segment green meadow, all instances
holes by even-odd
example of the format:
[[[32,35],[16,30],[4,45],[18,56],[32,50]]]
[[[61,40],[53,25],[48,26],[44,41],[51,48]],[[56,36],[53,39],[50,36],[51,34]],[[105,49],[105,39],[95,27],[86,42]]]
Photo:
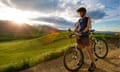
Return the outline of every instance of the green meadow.
[[[69,40],[66,37],[67,34],[65,33],[53,33],[51,34],[50,34],[37,38],[25,40],[18,40],[3,42],[0,43],[0,72],[13,72],[25,69],[33,66],[41,62],[55,58],[62,55],[65,50],[67,49],[70,44]]]

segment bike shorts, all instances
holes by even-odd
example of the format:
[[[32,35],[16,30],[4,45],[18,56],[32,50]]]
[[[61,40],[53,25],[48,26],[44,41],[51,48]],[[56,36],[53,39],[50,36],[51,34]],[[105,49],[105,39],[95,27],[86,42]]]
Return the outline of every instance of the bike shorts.
[[[80,38],[76,38],[76,42],[81,45],[86,46],[90,46],[90,41],[89,37],[87,37],[81,36]]]

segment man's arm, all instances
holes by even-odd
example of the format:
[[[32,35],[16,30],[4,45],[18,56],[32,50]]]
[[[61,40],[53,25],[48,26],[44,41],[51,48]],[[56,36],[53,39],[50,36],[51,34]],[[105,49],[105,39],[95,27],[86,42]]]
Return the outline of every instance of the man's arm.
[[[77,22],[73,31],[73,35],[76,31],[77,32],[79,26],[79,22]]]
[[[87,27],[81,32],[87,32],[91,27],[91,20],[92,19],[88,18]]]

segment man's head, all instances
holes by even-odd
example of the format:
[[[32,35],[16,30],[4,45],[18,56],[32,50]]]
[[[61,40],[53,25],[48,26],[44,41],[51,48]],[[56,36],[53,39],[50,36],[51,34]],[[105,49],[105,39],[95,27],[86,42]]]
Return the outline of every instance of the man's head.
[[[84,17],[85,16],[87,11],[86,8],[82,7],[78,9],[77,8],[77,13],[81,16],[79,17]]]

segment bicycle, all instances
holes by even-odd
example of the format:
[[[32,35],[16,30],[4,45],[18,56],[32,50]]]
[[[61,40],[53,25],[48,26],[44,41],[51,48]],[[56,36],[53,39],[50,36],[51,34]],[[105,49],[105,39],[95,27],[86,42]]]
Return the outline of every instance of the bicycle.
[[[65,51],[64,56],[64,64],[65,68],[69,71],[76,71],[80,69],[84,63],[84,56],[82,50],[79,48],[78,47],[76,42],[75,45],[70,47]],[[108,46],[106,41],[102,39],[99,39],[94,36],[93,35],[95,31],[96,30],[91,30],[89,31],[90,35],[91,40],[92,38],[93,52],[97,58],[102,59],[103,59],[107,56],[108,52]],[[77,33],[74,34],[75,38],[76,37],[80,35]],[[70,30],[69,28],[69,32],[72,32]],[[99,47],[102,46],[104,47]]]

